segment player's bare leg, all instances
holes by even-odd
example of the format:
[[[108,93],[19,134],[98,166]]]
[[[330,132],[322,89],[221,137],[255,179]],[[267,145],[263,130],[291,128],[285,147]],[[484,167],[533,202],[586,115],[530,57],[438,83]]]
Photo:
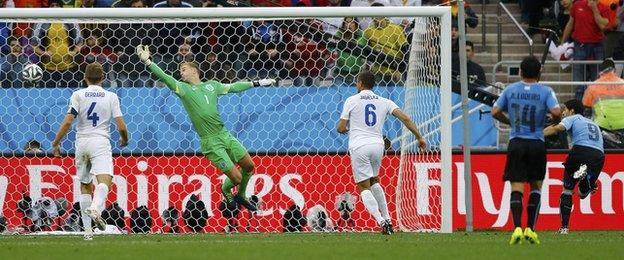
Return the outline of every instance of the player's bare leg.
[[[237,162],[241,168],[241,181],[238,187],[238,193],[233,199],[238,203],[246,208],[251,211],[256,211],[257,207],[248,201],[246,194],[246,189],[254,169],[255,165],[251,158],[249,154],[246,154],[241,160]]]
[[[383,189],[379,182],[379,177],[373,177],[369,179],[371,185],[370,189],[373,194],[378,205],[379,210],[383,219],[385,220],[384,227],[390,233],[394,232],[392,225],[392,221],[390,217],[384,190]]]
[[[370,190],[370,178],[361,182],[357,183],[357,186],[366,209],[372,215],[376,221],[382,228],[382,234],[390,234],[384,227],[385,220],[384,220],[379,211],[378,204],[373,194]]]
[[[96,185],[93,197],[93,201],[90,207],[86,211],[87,215],[93,220],[97,228],[101,230],[105,230],[106,222],[101,218],[101,213],[104,208],[104,204],[106,200],[109,191],[112,184],[112,176],[107,174],[100,174],[95,176],[98,184]]]
[[[93,188],[92,183],[81,183],[81,194],[79,200],[79,204],[81,212],[81,218],[83,226],[84,232],[84,240],[93,240],[93,234],[91,218],[87,214],[87,209],[91,206],[92,202],[92,196]]]

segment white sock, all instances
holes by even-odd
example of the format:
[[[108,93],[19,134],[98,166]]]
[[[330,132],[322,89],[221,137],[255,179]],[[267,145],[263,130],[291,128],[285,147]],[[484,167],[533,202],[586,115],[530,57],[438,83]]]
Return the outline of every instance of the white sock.
[[[386,220],[390,220],[387,203],[384,191],[380,184],[376,183],[370,187],[370,189],[376,201],[377,201],[378,207],[382,217]]]
[[[92,208],[94,208],[101,212],[104,208],[104,204],[106,200],[109,190],[108,186],[104,183],[100,183],[96,185],[94,195],[92,206]]]
[[[363,190],[361,193],[361,197],[364,204],[368,212],[374,217],[377,222],[378,223],[382,223],[384,220],[380,214],[377,202],[374,196],[370,190]]]
[[[81,213],[81,218],[83,225],[84,231],[88,233],[92,233],[92,229],[91,218],[84,211],[90,207],[92,203],[92,199],[90,194],[81,194],[79,197],[79,202]]]

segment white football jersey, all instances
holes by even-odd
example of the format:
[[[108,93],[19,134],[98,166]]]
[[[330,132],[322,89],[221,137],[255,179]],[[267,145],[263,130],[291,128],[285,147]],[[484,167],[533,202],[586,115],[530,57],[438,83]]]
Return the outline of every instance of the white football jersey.
[[[89,85],[88,87],[74,92],[71,96],[68,113],[74,115],[78,121],[76,128],[76,139],[96,137],[104,137],[110,139],[110,126],[113,119],[122,116],[118,96],[112,92],[104,90],[101,86]]]
[[[350,97],[345,101],[342,113],[341,118],[349,121],[349,149],[354,149],[366,144],[384,144],[383,139],[382,132],[386,117],[386,115],[391,114],[394,110],[399,108],[393,101],[379,96],[369,90],[364,90],[359,93]]]

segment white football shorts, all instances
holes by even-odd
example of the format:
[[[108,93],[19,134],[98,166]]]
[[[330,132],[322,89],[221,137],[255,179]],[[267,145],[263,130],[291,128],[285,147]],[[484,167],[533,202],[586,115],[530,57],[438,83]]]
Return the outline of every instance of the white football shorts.
[[[384,152],[384,144],[367,144],[350,150],[350,155],[351,159],[353,176],[356,183],[358,183],[379,175],[379,172]]]
[[[108,138],[96,137],[92,138],[81,138],[76,140],[76,147],[75,160],[77,175],[81,183],[91,183],[96,175],[101,175],[103,174],[113,176],[113,169],[112,150],[110,142]]]

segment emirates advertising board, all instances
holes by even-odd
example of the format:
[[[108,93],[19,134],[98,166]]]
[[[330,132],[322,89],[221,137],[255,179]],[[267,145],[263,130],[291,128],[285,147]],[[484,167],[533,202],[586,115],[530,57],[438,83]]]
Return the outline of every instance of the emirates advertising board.
[[[337,198],[347,192],[353,194],[356,199],[352,215],[356,229],[373,230],[378,227],[365,210],[356,191],[351,174],[350,160],[347,155],[277,155],[273,156],[252,156],[257,167],[248,187],[262,200],[261,210],[254,216],[258,232],[282,232],[283,215],[290,206],[297,205],[305,213],[307,209],[319,205],[325,208],[329,216],[335,223],[342,215],[337,209]],[[161,213],[172,206],[182,211],[191,195],[196,194],[204,203],[209,216],[204,232],[220,232],[227,223],[218,208],[221,198],[220,187],[224,177],[202,156],[173,156],[116,156],[114,186],[108,198],[108,204],[116,202],[129,218],[131,211],[140,206],[147,206],[154,221],[152,231],[156,232],[164,226]],[[73,157],[0,157],[0,207],[0,211],[10,225],[19,225],[24,219],[15,206],[24,195],[33,198],[49,197],[53,199],[64,198],[69,202],[78,201],[80,185],[76,177]],[[607,153],[603,171],[598,179],[598,191],[582,201],[575,195],[570,227],[577,230],[624,230],[624,153]],[[504,153],[472,154],[472,200],[475,229],[510,230],[512,226],[509,208],[510,185],[501,180],[506,158]],[[413,162],[399,181],[400,155],[388,155],[383,158],[380,180],[386,191],[390,211],[395,219],[397,196],[408,197],[426,191],[430,197],[439,197],[439,162]],[[563,190],[562,183],[564,153],[548,154],[547,174],[543,184],[541,206],[537,229],[544,230],[555,230],[560,227],[559,210],[559,196]],[[464,163],[461,155],[453,155],[452,172],[453,226],[456,231],[465,228],[465,182],[463,176]],[[439,216],[439,199],[414,199],[413,211],[402,211],[402,216],[436,220]],[[411,183],[412,187],[402,186],[397,190],[398,182]],[[250,221],[245,213],[240,221]]]

